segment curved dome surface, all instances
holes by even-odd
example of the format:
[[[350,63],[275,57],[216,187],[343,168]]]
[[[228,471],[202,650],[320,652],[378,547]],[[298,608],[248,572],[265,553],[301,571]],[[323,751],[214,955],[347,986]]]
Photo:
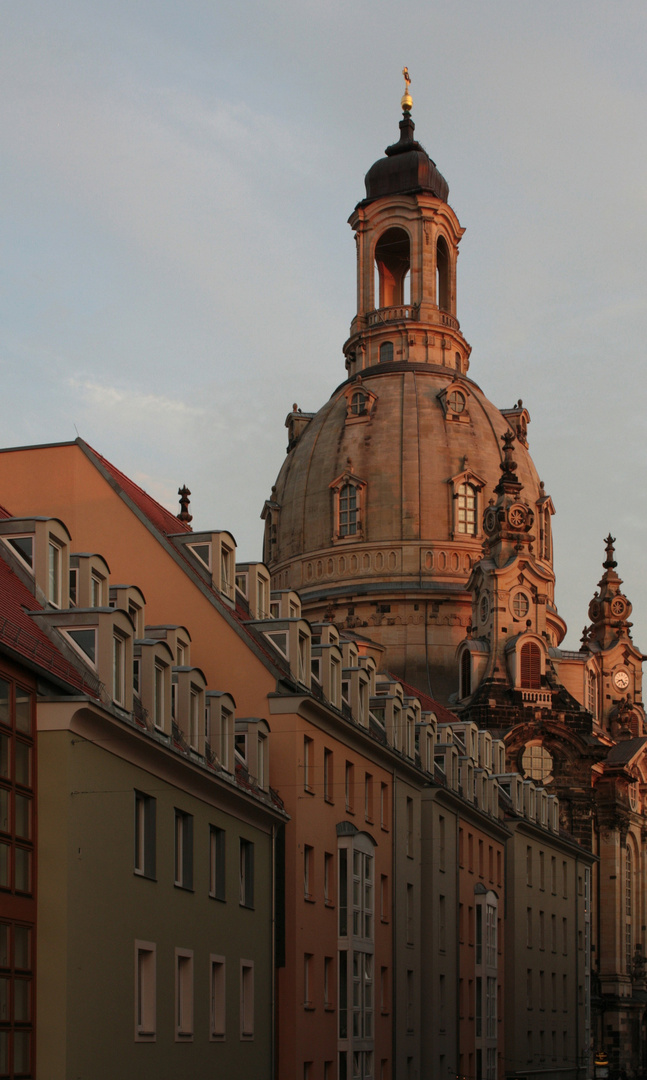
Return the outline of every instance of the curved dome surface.
[[[460,534],[456,528],[454,480],[466,474],[473,475],[475,486],[484,481],[478,500],[480,516],[500,478],[501,436],[511,427],[507,419],[470,378],[455,379],[447,369],[428,365],[390,364],[363,371],[361,380],[342,384],[308,424],[287,458],[278,477],[274,498],[280,507],[275,544],[271,560],[273,569],[327,549],[337,551],[377,544],[421,543],[439,545],[458,543],[467,553],[481,554],[481,521],[476,522],[476,535]],[[347,472],[363,482],[361,536],[336,539],[335,500],[330,486]],[[524,498],[533,505],[543,494],[537,473],[527,448],[518,442],[515,451]],[[363,423],[349,413],[348,389],[361,387],[375,397],[369,414]],[[459,415],[444,412],[443,394],[450,385],[464,390],[465,408]],[[308,586],[307,574],[297,574],[290,587]],[[462,575],[466,581],[470,566],[461,559]]]

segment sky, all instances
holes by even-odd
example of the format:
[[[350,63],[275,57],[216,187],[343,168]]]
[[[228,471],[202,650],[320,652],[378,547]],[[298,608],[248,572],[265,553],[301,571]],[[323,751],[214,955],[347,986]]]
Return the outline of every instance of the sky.
[[[576,649],[604,558],[603,538],[612,531],[624,589],[634,605],[634,641],[647,652],[646,338],[647,334],[647,7],[643,0],[408,0],[265,0],[0,0],[0,326],[1,446],[84,439],[166,505],[177,510],[177,487],[189,485],[195,529],[228,529],[237,539],[239,561],[261,558],[261,511],[286,452],[284,420],[294,401],[305,411],[316,411],[345,376],[342,349],[355,307],[355,246],[347,218],[364,193],[363,174],[398,135],[403,65],[409,66],[416,133],[450,184],[449,201],[466,230],[458,266],[458,317],[472,350],[470,375],[500,408],[522,399],[531,414],[528,445],[557,511],[554,523],[557,605],[570,626],[565,645]]]

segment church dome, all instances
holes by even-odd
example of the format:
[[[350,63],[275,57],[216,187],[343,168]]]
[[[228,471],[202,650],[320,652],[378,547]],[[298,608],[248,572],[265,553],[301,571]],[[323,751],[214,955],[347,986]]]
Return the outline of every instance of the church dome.
[[[462,334],[456,312],[456,274],[458,246],[464,231],[447,200],[448,187],[433,163],[414,139],[407,91],[399,143],[369,170],[366,180],[367,198],[357,204],[349,220],[357,243],[357,309],[344,347],[347,377],[317,413],[303,413],[295,404],[287,420],[288,454],[263,512],[265,523],[264,557],[276,589],[298,589],[304,613],[312,622],[326,618],[375,640],[386,649],[386,668],[424,692],[445,701],[456,688],[456,649],[472,622],[472,598],[467,586],[474,564],[480,559],[486,539],[482,519],[501,477],[504,434],[513,432],[522,500],[532,508],[532,551],[545,567],[546,592],[538,602],[555,611],[550,518],[554,508],[539,479],[527,448],[528,413],[521,401],[499,410],[468,375],[471,348]],[[552,644],[559,645],[564,627],[557,616],[549,624]],[[509,633],[517,633],[516,616],[511,612]]]

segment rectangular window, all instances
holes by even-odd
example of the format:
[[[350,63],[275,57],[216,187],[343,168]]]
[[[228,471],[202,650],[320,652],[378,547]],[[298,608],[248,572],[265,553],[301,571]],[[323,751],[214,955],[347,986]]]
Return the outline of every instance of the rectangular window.
[[[254,908],[254,843],[241,838],[240,843],[239,870],[240,892],[240,904],[245,907]]]
[[[119,705],[124,705],[125,701],[125,650],[126,646],[125,639],[119,634],[113,634],[113,701]]]
[[[312,792],[313,768],[314,743],[311,738],[304,736],[304,790]]]
[[[175,949],[176,967],[175,990],[176,1041],[188,1041],[193,1039],[193,954],[192,950]]]
[[[539,855],[540,871],[540,884],[539,886],[541,890],[545,890],[545,855],[543,851],[540,851]]]
[[[373,778],[371,774],[365,773],[365,820],[368,822],[372,822],[373,818]]]
[[[332,993],[334,973],[332,957],[326,956],[324,959],[324,1008],[333,1008],[333,998]]]
[[[182,811],[175,809],[175,885],[182,888],[193,889],[193,816]]]
[[[388,831],[389,825],[388,787],[386,783],[382,783],[380,791],[380,820],[381,828]]]
[[[562,880],[563,898],[567,898],[568,894],[568,888],[567,890],[568,880],[568,873],[567,862],[563,860],[562,865]]]
[[[446,899],[444,895],[439,895],[438,923],[439,931],[439,951],[444,953],[446,946]]]
[[[545,947],[545,914],[542,910],[539,913],[539,948],[543,950]]]
[[[313,863],[314,851],[312,846],[308,845],[304,845],[304,898],[307,900],[314,900],[313,867]]]
[[[164,730],[165,706],[164,684],[165,680],[165,666],[159,663],[155,663],[154,670],[154,700],[153,705],[154,723],[155,727],[161,730]]]
[[[333,752],[324,748],[324,771],[323,775],[324,791],[324,797],[327,802],[333,802],[332,792],[333,780]]]
[[[526,854],[526,882],[528,886],[532,886],[532,847],[527,845]]]
[[[412,884],[408,883],[406,889],[406,940],[408,945],[413,945],[414,941],[414,915],[413,911],[414,903],[414,888]],[[444,897],[439,898],[441,907],[444,911]],[[440,926],[440,915],[439,917],[439,928]]]
[[[251,1039],[254,1035],[254,965],[252,961],[241,960],[240,965],[240,1035],[242,1039]]]
[[[48,547],[49,569],[49,593],[48,597],[49,601],[53,606],[61,607],[61,566],[62,554],[60,546],[50,538]]]
[[[312,1008],[311,992],[312,990],[312,967],[313,955],[309,953],[304,953],[304,1008]]]
[[[334,902],[333,863],[333,854],[326,852],[324,855],[324,901],[327,906],[332,906]]]
[[[406,821],[407,832],[406,851],[407,856],[413,858],[414,852],[414,826],[413,799],[407,796],[406,805],[406,812],[407,816]]]
[[[134,870],[136,874],[153,879],[156,877],[156,799],[140,791],[134,791],[135,800],[134,809],[135,813],[134,826]]]
[[[210,826],[209,837],[209,857],[210,875],[209,896],[224,901],[226,897],[225,855],[226,851],[226,831],[216,826]]]
[[[156,945],[149,942],[135,941],[135,1041],[154,1041],[156,1032]]]
[[[345,792],[346,810],[349,812],[353,812],[354,799],[353,798],[354,794],[353,790],[354,784],[354,767],[352,763],[347,761],[345,768]]]
[[[551,891],[554,896],[557,892],[557,862],[556,857],[552,856],[551,859]]]
[[[527,915],[526,919],[527,927],[526,935],[527,939],[527,947],[532,947],[532,910],[529,906],[527,909]]]
[[[225,958],[221,956],[210,955],[210,1036],[212,1040],[225,1038],[226,1030],[226,975]]]
[[[381,875],[380,898],[380,916],[382,922],[388,922],[389,912],[389,900],[388,877],[387,875]]]
[[[446,838],[445,817],[440,814],[438,821],[438,867],[440,871],[444,871],[446,862]]]

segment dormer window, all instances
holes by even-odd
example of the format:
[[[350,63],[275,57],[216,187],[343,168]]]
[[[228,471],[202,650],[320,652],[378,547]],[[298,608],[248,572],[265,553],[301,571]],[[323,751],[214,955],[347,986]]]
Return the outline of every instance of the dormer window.
[[[78,600],[78,568],[71,568],[69,572],[69,606],[73,607],[77,606]]]
[[[5,538],[6,542],[9,546],[19,558],[31,570],[33,569],[34,549],[34,537],[29,535],[27,536],[9,536]]]
[[[61,603],[61,546],[50,537],[48,543],[48,597],[49,601],[53,606],[60,607]]]
[[[166,667],[160,662],[155,662],[154,669],[154,683],[153,712],[154,726],[159,730],[163,730],[164,726],[165,692],[165,687]]]
[[[520,684],[523,688],[532,689],[539,689],[541,686],[541,655],[539,647],[535,642],[526,642],[522,647],[520,653]]]
[[[472,484],[464,483],[459,486],[457,497],[457,513],[456,530],[458,534],[476,535],[477,531],[476,522],[476,509],[477,503],[476,490]]]
[[[379,363],[388,363],[393,362],[394,354],[393,342],[388,341],[381,343],[379,351]]]
[[[195,544],[187,543],[187,547],[198,560],[209,570],[211,570],[211,544],[207,543],[197,543]]]
[[[117,633],[113,633],[113,701],[119,705],[124,705],[126,697],[125,666],[126,641],[122,635]]]
[[[70,628],[62,630],[86,661],[90,661],[94,665],[96,662],[96,629],[92,628]]]
[[[448,411],[457,414],[464,412],[466,405],[466,400],[464,395],[461,391],[454,389],[446,397]]]
[[[344,537],[357,534],[359,525],[359,511],[357,495],[357,489],[354,484],[346,483],[341,489],[339,495],[339,536]]]
[[[97,573],[92,573],[91,578],[91,607],[102,607],[102,590],[103,580]]]
[[[349,410],[352,415],[357,416],[366,412],[367,396],[364,391],[355,391],[351,397],[350,406]]]

